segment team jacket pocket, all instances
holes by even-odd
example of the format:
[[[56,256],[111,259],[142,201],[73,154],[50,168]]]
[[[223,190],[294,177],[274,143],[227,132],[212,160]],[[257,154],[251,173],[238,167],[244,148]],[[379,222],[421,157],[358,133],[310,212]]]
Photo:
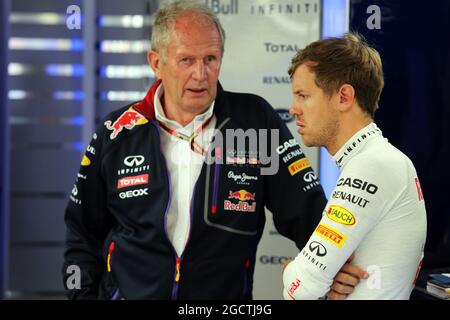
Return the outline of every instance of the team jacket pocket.
[[[209,175],[209,183],[213,184],[210,194],[211,199],[208,212],[206,212],[206,222],[211,226],[230,232],[243,235],[256,235],[258,218],[263,204],[258,202],[262,197],[262,190],[259,181],[262,178],[258,175],[259,169],[246,166],[232,166],[224,164],[216,163],[211,166],[212,169]]]

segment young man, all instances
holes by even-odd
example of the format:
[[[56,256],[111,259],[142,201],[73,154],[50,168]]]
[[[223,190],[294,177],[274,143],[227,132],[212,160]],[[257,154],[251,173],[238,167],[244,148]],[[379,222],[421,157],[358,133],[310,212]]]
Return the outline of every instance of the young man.
[[[314,42],[296,54],[289,71],[292,81],[294,100],[291,112],[296,118],[299,131],[306,146],[324,146],[333,157],[341,172],[336,186],[326,206],[320,223],[306,245],[293,262],[285,268],[283,276],[285,299],[316,299],[323,296],[329,289],[336,274],[351,254],[355,252],[354,264],[372,273],[369,279],[356,287],[348,299],[409,299],[422,256],[426,235],[426,214],[424,200],[415,168],[407,156],[390,144],[374,122],[374,116],[384,84],[381,60],[377,51],[367,45],[358,35],[348,34],[341,38],[330,38]]]

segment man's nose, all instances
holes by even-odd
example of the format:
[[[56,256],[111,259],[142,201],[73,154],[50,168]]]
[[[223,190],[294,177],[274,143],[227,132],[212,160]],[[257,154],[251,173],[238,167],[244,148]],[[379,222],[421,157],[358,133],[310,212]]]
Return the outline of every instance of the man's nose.
[[[293,103],[290,108],[289,111],[289,112],[291,115],[295,115],[300,113],[299,110],[299,108],[296,108],[295,104]]]
[[[202,81],[206,79],[206,69],[205,65],[203,61],[197,61],[194,68],[193,77],[195,80]]]

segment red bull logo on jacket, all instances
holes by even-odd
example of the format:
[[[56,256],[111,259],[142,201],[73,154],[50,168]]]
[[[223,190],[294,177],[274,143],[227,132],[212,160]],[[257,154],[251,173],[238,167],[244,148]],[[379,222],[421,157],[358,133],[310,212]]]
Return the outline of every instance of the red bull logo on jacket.
[[[224,210],[232,211],[249,212],[255,212],[256,210],[255,193],[251,193],[246,190],[242,189],[238,191],[230,191],[229,194],[228,200],[225,200],[224,205]],[[238,203],[234,203],[229,200],[238,200]],[[247,201],[253,201],[252,205]]]
[[[148,122],[146,118],[140,114],[138,112],[134,111],[132,107],[131,107],[126,111],[113,123],[110,119],[104,123],[107,129],[113,131],[110,135],[111,140],[115,139],[120,132],[125,128],[129,130],[133,129],[137,125],[142,125]]]

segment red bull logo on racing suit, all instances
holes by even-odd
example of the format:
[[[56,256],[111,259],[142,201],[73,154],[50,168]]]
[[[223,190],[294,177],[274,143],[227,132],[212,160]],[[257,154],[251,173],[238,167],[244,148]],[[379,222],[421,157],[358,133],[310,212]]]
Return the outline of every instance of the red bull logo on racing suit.
[[[224,210],[232,211],[249,212],[255,212],[256,210],[255,193],[251,193],[246,190],[242,189],[243,190],[235,191],[236,192],[230,191],[229,193],[228,200],[225,200],[224,205]],[[234,199],[240,201],[236,204],[229,200]],[[247,201],[253,201],[252,205]]]
[[[113,131],[110,135],[111,140],[114,140],[121,131],[125,128],[129,130],[133,129],[137,125],[141,125],[147,123],[148,121],[146,118],[134,110],[131,106],[130,108],[121,115],[117,120],[113,122],[109,120],[104,123],[107,129]]]

